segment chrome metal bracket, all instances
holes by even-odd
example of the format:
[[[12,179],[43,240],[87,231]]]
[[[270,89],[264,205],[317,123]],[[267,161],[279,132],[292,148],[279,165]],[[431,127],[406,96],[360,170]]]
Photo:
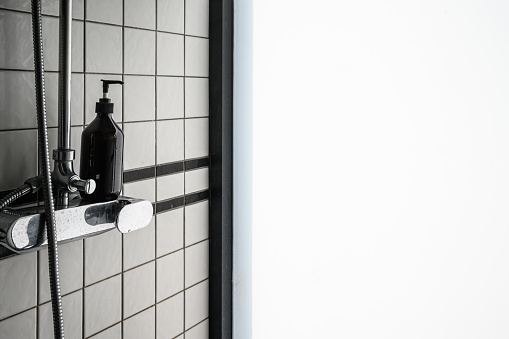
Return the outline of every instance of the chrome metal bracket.
[[[150,201],[120,196],[118,200],[100,203],[89,203],[77,197],[69,202],[69,206],[55,211],[57,230],[57,242],[68,242],[96,235],[116,228],[123,233],[128,233],[143,228],[149,224],[153,215],[153,208]],[[0,214],[0,244],[17,253],[37,250],[42,246],[47,245],[46,229],[44,223],[44,210],[43,206],[18,209],[7,209]]]

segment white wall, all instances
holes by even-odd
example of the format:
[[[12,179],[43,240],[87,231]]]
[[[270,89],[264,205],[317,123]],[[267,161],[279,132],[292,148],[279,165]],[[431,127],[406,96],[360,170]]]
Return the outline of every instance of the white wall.
[[[502,1],[313,1],[259,1],[254,3],[254,101],[253,338],[506,338],[509,332],[509,63],[509,3]]]

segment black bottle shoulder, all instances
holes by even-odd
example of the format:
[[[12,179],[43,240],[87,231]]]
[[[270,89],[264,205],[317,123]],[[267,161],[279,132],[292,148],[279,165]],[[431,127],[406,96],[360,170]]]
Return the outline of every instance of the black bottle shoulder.
[[[123,136],[123,132],[117,124],[110,115],[104,114],[97,114],[96,118],[84,129],[83,133],[84,135],[97,134],[95,133],[114,135],[116,136],[121,135]]]

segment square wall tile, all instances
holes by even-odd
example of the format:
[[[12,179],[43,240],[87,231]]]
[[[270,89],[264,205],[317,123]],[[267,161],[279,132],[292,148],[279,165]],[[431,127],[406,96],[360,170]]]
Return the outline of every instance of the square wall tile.
[[[116,276],[101,282],[85,288],[85,307],[84,330],[86,338],[112,325],[121,320],[121,287],[121,275]]]
[[[183,290],[184,286],[184,250],[179,251],[157,259],[157,289],[156,300],[159,302]]]
[[[58,40],[59,34],[59,22],[58,18],[42,16],[42,21],[43,41],[44,55],[44,67],[45,71],[58,71],[59,66],[58,65],[59,44]],[[33,66],[29,69],[33,69]]]
[[[185,27],[185,34],[197,36],[208,37],[209,29],[209,0],[186,0]]]
[[[155,122],[137,122],[133,123],[124,124],[124,170],[155,165]]]
[[[3,0],[0,4],[0,8],[14,9],[22,11],[28,11],[28,13],[31,9],[31,2],[28,0]]]
[[[0,334],[2,338],[17,339],[15,338],[24,339],[36,339],[36,312],[35,308],[5,320],[0,321]]]
[[[59,269],[61,294],[64,295],[83,287],[83,240],[82,240],[72,242],[59,245],[58,251],[59,253]],[[43,249],[38,251],[39,259],[39,304],[47,302],[51,300],[49,277],[48,258],[48,248]]]
[[[193,117],[205,117],[209,116],[209,80],[206,78],[185,78],[185,114],[186,118]]]
[[[6,190],[16,188],[22,185],[26,179],[33,177],[37,175],[37,130],[25,130],[23,131],[18,131],[0,132],[0,143],[4,148],[0,155],[0,173],[3,173],[0,177],[0,190]],[[16,170],[12,171],[12,164],[16,164]]]
[[[184,312],[184,296],[182,292],[167,300],[166,300],[161,303],[156,305],[156,316],[157,328],[156,339],[162,339],[173,338],[177,335],[183,332]]]
[[[45,76],[46,108],[47,119],[47,123],[48,127],[58,127],[58,73],[46,73]],[[35,108],[32,112],[35,116]],[[31,96],[35,96],[35,92]]]
[[[185,75],[190,76],[209,77],[209,43],[208,39],[202,38],[190,37],[186,36],[185,39]]]
[[[157,164],[162,164],[182,160],[184,159],[184,119],[177,119],[179,120],[157,121]]]
[[[27,13],[19,13],[10,11],[0,10],[0,52],[0,68],[15,69],[20,69],[31,70],[34,66],[33,53],[32,32],[31,15]]]
[[[194,119],[185,119],[185,158],[189,159],[208,156],[209,154],[209,122],[208,118],[198,118]]]
[[[34,75],[32,72],[16,71],[0,71],[0,103],[0,117],[2,117],[2,121],[0,129],[9,129],[36,128],[37,124],[35,112],[35,98]]]
[[[1,302],[0,313],[0,319],[2,319],[35,306],[37,302],[36,300],[37,290],[36,283],[37,277],[37,261],[36,252],[14,256],[0,261],[0,298]]]
[[[124,122],[155,120],[155,76],[124,76],[124,84],[123,88],[124,92]]]
[[[101,79],[114,80],[122,80],[122,75],[102,74],[85,74],[85,89],[86,93],[85,104],[85,124],[89,124],[97,115],[95,112],[95,108],[96,104],[102,96],[102,84]],[[122,108],[123,98],[122,93],[123,89],[121,85],[113,85],[109,87],[109,97],[114,105],[114,109],[113,118],[117,123],[121,123],[123,114]]]
[[[209,277],[209,241],[207,240],[186,248],[185,251],[185,286],[186,288],[195,284]]]
[[[62,307],[64,315],[64,328],[65,336],[69,338],[81,338],[82,334],[82,290],[62,297]],[[38,339],[54,339],[53,325],[52,308],[51,301],[38,307],[38,316],[39,320],[38,325],[38,332],[39,334]]]
[[[157,77],[157,119],[169,119],[184,118],[184,78],[180,77]]]
[[[205,190],[209,188],[209,168],[204,168],[185,172],[185,188],[186,194],[199,191]]]
[[[85,243],[85,284],[89,285],[96,282],[114,275],[120,273],[122,268],[122,262],[121,258],[122,254],[122,234],[115,229],[113,229],[105,233],[92,237],[84,239]]]
[[[125,28],[124,31],[124,71],[126,74],[130,74],[155,75],[155,40],[156,36],[154,31],[149,31],[137,29]]]
[[[177,33],[184,33],[184,0],[157,0],[157,29],[161,31],[165,31]]]
[[[123,235],[123,260],[124,264],[123,269],[125,270],[142,264],[154,259],[155,257],[155,218],[152,219],[149,225],[137,231],[128,233]]]
[[[155,29],[156,7],[156,0],[124,0],[124,12],[125,20],[124,25],[127,26],[137,27],[149,29]]]
[[[146,308],[155,303],[155,262],[152,262],[123,273],[124,278],[123,281],[123,317],[126,318]]]
[[[155,184],[156,182],[154,178],[125,184],[124,183],[123,195],[140,199],[145,199],[151,202],[156,202],[155,195]]]
[[[84,125],[84,74],[72,74],[71,79],[71,125]],[[72,147],[77,147],[76,145]]]
[[[190,205],[185,207],[185,246],[188,246],[197,242],[207,239],[209,235],[209,229],[208,225],[209,221],[209,201],[205,201]]]
[[[71,55],[71,66],[72,72],[84,72],[83,62],[84,64],[83,54],[84,56],[84,23],[80,21],[72,21],[72,32]]]
[[[155,339],[155,306],[147,310],[140,313],[131,318],[124,320],[123,325],[123,339]]]
[[[209,321],[208,319],[194,327],[188,330],[185,335],[187,339],[209,339]]]
[[[157,200],[159,201],[168,199],[179,196],[184,195],[184,173],[171,174],[173,175],[162,176],[157,178]]]
[[[121,324],[118,324],[93,336],[89,338],[91,339],[122,339],[122,331]]]
[[[183,248],[184,244],[183,238],[184,232],[184,217],[183,208],[180,208],[166,212],[161,213],[156,216],[157,227],[156,232],[157,235],[156,240],[156,254],[158,257],[177,250]]]
[[[106,1],[102,0],[87,0],[86,5],[86,10],[87,20],[102,22],[121,25],[122,23],[122,19],[123,7],[122,0],[110,0]]]
[[[190,288],[186,290],[185,295],[185,329],[188,329],[196,324],[200,322],[208,317],[209,297],[209,281],[207,280]]]
[[[85,27],[86,33],[86,45],[85,56],[86,72],[109,73],[122,73],[122,28],[109,25],[99,24],[87,22]]]
[[[157,32],[157,75],[163,75],[184,76],[184,36],[174,34]]]

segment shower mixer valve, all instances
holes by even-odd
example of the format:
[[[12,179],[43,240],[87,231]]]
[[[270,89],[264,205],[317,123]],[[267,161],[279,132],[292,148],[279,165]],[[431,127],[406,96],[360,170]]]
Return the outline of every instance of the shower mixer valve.
[[[83,180],[74,172],[73,161],[75,157],[75,151],[71,149],[57,149],[53,151],[53,159],[55,162],[55,166],[52,175],[53,182],[58,190],[70,192],[75,192],[78,190],[89,194],[93,193],[96,187],[96,182],[92,179]]]

